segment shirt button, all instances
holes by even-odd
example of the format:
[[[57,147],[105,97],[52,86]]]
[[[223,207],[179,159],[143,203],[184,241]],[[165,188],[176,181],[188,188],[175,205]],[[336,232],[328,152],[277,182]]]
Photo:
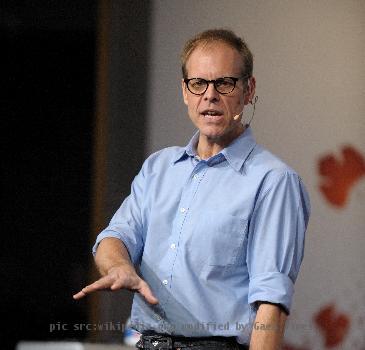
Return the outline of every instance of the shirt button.
[[[181,209],[180,207],[180,212],[183,213],[187,210],[186,209],[182,207]]]
[[[156,315],[156,320],[160,321],[162,318],[158,315]]]
[[[176,247],[177,246],[173,243],[173,245],[172,243],[170,247],[172,248],[170,249],[175,249]]]
[[[161,282],[165,285],[169,284],[168,283],[168,280],[164,280]]]
[[[199,177],[196,173],[194,176],[194,179],[198,179]]]

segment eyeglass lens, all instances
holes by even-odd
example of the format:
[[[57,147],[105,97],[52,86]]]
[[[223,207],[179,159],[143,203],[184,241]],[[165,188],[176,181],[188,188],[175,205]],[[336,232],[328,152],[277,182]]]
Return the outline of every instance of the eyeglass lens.
[[[225,94],[232,92],[234,90],[236,82],[231,78],[228,77],[224,78],[220,78],[211,82],[215,84],[214,85],[215,89],[220,93]],[[199,78],[196,78],[189,80],[188,85],[189,90],[193,93],[196,94],[202,94],[207,90],[209,83],[209,82],[204,79]]]

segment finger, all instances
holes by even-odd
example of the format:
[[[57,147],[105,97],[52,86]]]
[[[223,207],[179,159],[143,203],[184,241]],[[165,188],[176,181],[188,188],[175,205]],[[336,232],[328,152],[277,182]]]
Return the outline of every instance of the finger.
[[[126,273],[119,276],[118,277],[120,278],[115,279],[113,283],[110,288],[112,290],[122,289],[123,288],[131,290],[137,290],[139,287],[140,281],[143,281],[142,280],[135,272],[133,273]]]
[[[154,296],[150,288],[146,282],[142,280],[141,279],[140,286],[138,289],[139,292],[146,300],[148,302],[151,304],[157,304],[159,303],[158,299]]]
[[[116,280],[111,286],[110,289],[114,291],[114,290],[118,290],[124,287],[125,287],[125,283],[124,280],[121,280],[120,279]]]
[[[86,294],[82,291],[79,292],[73,295],[73,299],[76,300],[78,300],[86,296]]]
[[[137,290],[139,286],[139,281],[142,279],[136,275],[127,277],[123,278],[120,278],[114,281],[110,288],[112,290],[116,290],[124,288],[131,290]]]
[[[109,288],[112,283],[112,282],[108,276],[106,276],[85,287],[79,292],[72,297],[76,300],[80,299],[86,296],[86,295],[96,291],[105,289]]]

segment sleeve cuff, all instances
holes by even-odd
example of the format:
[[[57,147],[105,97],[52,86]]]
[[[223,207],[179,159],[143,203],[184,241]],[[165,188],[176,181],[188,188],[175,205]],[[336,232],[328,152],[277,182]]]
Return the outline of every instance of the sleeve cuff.
[[[282,273],[278,272],[271,272],[267,273],[263,273],[253,277],[250,280],[249,286],[248,303],[252,304],[258,301],[266,301],[271,303],[280,304],[285,308],[288,313],[289,313],[294,292],[294,285],[291,279],[286,275]]]
[[[279,307],[288,317],[289,313],[289,310],[285,309],[287,308],[281,304],[277,303],[274,303],[266,301],[257,301],[256,303],[258,308],[261,304],[266,304],[273,305]]]
[[[96,241],[92,249],[92,254],[95,256],[97,248],[102,239],[110,237],[116,238],[121,240],[124,244],[129,254],[131,260],[133,264],[136,264],[138,259],[137,249],[136,244],[133,244],[132,240],[129,238],[127,234],[122,234],[119,232],[112,230],[108,229],[103,231],[97,236],[97,237]]]

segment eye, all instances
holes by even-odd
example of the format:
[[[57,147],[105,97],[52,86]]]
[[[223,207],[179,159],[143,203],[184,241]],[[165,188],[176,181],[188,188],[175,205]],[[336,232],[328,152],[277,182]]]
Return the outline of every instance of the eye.
[[[194,88],[198,88],[202,87],[206,85],[206,81],[202,79],[194,79],[190,81],[190,86],[192,86]]]
[[[216,86],[219,87],[231,87],[235,84],[234,83],[232,80],[233,79],[227,78],[221,78],[216,80]]]

